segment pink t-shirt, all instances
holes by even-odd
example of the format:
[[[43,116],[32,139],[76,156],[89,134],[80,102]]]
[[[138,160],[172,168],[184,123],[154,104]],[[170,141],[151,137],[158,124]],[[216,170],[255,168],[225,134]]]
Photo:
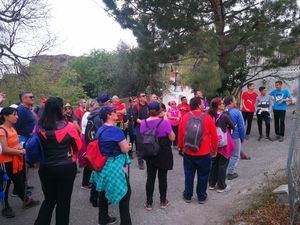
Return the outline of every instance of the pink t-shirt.
[[[170,113],[172,117],[179,118],[179,111],[178,109],[170,108],[169,110],[168,108],[168,113]],[[178,126],[179,124],[179,120],[173,119],[168,118],[169,123],[170,121],[171,126]]]

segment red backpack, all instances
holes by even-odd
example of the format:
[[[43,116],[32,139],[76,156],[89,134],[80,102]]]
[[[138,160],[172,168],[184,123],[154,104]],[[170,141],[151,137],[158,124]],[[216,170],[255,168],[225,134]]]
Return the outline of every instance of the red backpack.
[[[96,171],[101,171],[104,166],[108,158],[107,156],[103,156],[99,147],[99,139],[97,136],[97,138],[93,140],[87,145],[86,150],[81,152],[81,157],[80,155],[79,162],[80,166],[86,166],[90,169]],[[99,138],[101,135],[105,129],[99,134]]]
[[[90,169],[92,170],[99,171],[103,168],[108,158],[107,156],[103,156],[100,151],[99,146],[98,138],[88,144],[85,154],[83,154],[83,159],[81,160],[85,161],[86,166]]]

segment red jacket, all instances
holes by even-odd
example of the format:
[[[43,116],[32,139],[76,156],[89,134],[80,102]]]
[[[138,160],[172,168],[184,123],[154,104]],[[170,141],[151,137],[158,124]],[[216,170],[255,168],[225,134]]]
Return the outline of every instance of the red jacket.
[[[184,138],[186,131],[186,126],[188,121],[190,117],[190,113],[186,113],[182,118],[180,124],[179,123],[178,138],[178,145],[179,149],[184,149],[185,154],[192,156],[201,156],[209,154],[211,152],[216,152],[218,148],[218,140],[215,123],[214,122],[210,115],[207,114],[207,115],[203,117],[203,128],[204,126],[203,135],[204,139],[201,143],[198,151],[192,151],[186,148],[185,150],[184,145]],[[199,116],[203,113],[199,110],[195,110],[191,112],[196,116]]]

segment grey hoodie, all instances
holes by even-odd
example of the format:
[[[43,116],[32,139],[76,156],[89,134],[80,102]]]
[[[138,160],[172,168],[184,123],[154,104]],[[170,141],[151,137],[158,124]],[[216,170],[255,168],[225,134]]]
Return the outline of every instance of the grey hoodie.
[[[256,106],[255,104],[256,113],[259,109],[261,111],[259,112],[266,111],[270,113],[272,110],[273,99],[272,98],[270,95],[261,96],[263,95],[259,96],[258,96],[256,100]]]

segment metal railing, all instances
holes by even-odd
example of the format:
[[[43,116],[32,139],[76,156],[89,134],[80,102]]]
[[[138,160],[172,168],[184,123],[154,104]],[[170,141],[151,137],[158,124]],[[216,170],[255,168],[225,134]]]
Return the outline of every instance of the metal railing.
[[[299,214],[298,210],[300,205],[300,74],[299,79],[297,99],[297,107],[293,115],[293,122],[291,134],[291,140],[290,144],[287,164],[288,182],[289,195],[290,215],[290,225],[295,225],[297,222],[298,214]]]

